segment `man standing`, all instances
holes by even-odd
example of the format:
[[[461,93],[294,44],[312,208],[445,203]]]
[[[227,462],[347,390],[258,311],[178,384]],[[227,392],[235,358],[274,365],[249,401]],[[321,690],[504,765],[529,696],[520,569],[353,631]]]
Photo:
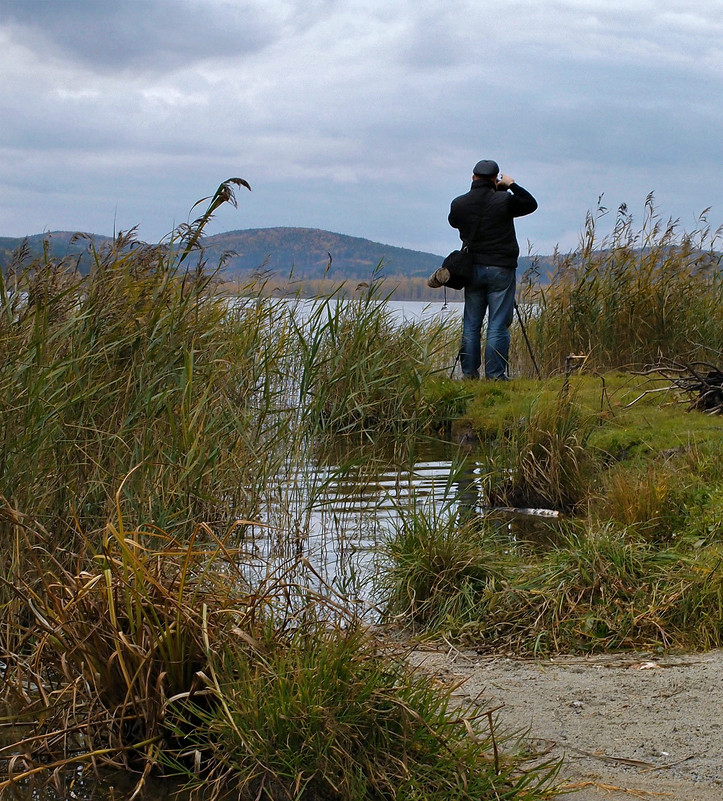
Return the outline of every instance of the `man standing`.
[[[514,224],[514,218],[530,214],[537,209],[537,202],[529,192],[517,184],[512,177],[500,173],[498,164],[491,160],[481,160],[474,167],[470,192],[453,199],[448,219],[451,226],[459,230],[460,237],[468,246],[473,259],[472,277],[466,289],[460,361],[464,377],[474,379],[480,378],[481,354],[481,330],[485,314],[489,311],[485,352],[485,378],[497,380],[508,380],[509,328],[513,319],[517,262],[519,251]]]

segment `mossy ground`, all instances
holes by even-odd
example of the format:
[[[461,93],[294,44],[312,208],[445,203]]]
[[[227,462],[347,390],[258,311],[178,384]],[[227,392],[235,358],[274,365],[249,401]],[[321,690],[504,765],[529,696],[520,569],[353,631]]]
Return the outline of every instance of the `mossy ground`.
[[[471,525],[461,511],[458,526],[440,522],[423,509],[414,510],[386,550],[389,569],[384,585],[392,615],[406,613],[416,631],[474,642],[480,647],[540,651],[583,651],[634,648],[698,649],[723,646],[723,558],[723,418],[689,410],[689,400],[638,374],[613,372],[504,383],[460,382],[460,395],[467,395],[465,414],[451,424],[452,435],[477,441],[470,455],[481,465],[487,510]],[[549,548],[529,548],[516,528],[505,541],[489,508],[497,505],[544,507],[562,514],[550,528]],[[475,561],[474,552],[486,561],[486,575]],[[502,568],[494,550],[507,556]]]

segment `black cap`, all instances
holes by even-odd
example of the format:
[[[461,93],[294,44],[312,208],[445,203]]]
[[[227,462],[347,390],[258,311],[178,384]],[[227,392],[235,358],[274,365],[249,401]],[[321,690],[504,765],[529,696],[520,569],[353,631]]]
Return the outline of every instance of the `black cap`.
[[[476,175],[488,177],[496,177],[500,172],[498,164],[492,160],[481,160],[474,166],[473,173]]]

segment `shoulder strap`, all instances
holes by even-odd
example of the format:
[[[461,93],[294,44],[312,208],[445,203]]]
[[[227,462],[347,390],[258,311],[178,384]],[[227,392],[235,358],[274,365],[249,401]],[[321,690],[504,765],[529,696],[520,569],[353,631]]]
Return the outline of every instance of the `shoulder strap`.
[[[469,249],[470,243],[473,242],[481,220],[481,215],[479,215],[476,222],[469,240],[462,240],[464,248]]]
[[[482,214],[480,213],[477,217],[472,233],[469,240],[462,240],[463,248],[469,249],[470,243],[473,242],[481,220]],[[485,206],[487,205],[485,202]]]

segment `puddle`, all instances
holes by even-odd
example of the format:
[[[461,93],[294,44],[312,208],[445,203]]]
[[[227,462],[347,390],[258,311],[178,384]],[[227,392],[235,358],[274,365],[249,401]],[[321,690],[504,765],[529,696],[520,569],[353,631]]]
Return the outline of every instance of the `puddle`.
[[[487,506],[484,490],[485,465],[447,442],[426,443],[408,466],[386,464],[375,455],[372,462],[356,461],[353,467],[342,469],[333,465],[312,466],[278,484],[276,492],[258,521],[264,525],[249,526],[246,544],[252,581],[298,566],[295,577],[322,592],[329,589],[347,596],[350,604],[358,603],[358,611],[374,614],[374,600],[371,596],[370,580],[375,572],[378,546],[396,532],[402,516],[415,509],[434,510],[442,522],[447,515],[477,516],[487,526],[491,521],[502,549],[542,551],[554,544],[560,520],[555,510],[497,509]]]

